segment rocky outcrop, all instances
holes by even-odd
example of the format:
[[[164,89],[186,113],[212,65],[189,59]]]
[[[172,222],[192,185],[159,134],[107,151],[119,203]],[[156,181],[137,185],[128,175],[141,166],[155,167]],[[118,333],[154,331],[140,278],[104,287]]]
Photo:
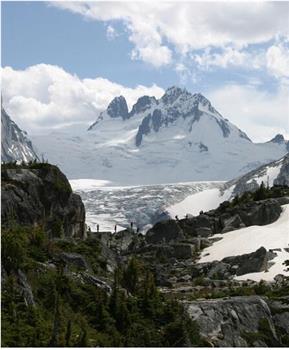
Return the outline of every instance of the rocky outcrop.
[[[63,237],[84,238],[86,234],[85,223],[85,210],[80,196],[73,193],[66,177],[57,167],[49,164],[36,164],[25,167],[15,167],[7,165],[2,167],[1,176],[2,207],[1,212],[2,226],[8,226],[14,223],[25,225],[43,226],[49,237]]]
[[[111,118],[115,118],[122,117],[120,118],[125,119],[129,118],[127,103],[124,97],[122,96],[118,96],[120,97],[115,97],[110,103],[108,106],[107,111]]]
[[[184,239],[185,237],[182,229],[176,220],[168,220],[160,222],[153,226],[153,228],[149,230],[146,234],[146,241],[149,243],[157,243],[175,241],[179,241]]]
[[[206,212],[194,217],[183,219],[178,222],[184,233],[188,236],[195,237],[199,236],[205,238],[217,233],[224,233],[245,227],[256,225],[266,225],[272,223],[278,219],[282,211],[281,205],[286,204],[287,200],[286,197],[270,199],[256,201],[252,201],[242,204],[232,206],[230,202],[228,201],[223,202],[217,209]]]
[[[235,256],[227,257],[220,261],[216,261],[201,263],[197,263],[193,266],[192,271],[192,278],[201,277],[206,277],[212,279],[218,279],[223,280],[232,278],[236,275],[238,276],[250,273],[266,271],[269,265],[269,261],[276,256],[273,252],[269,252],[263,247],[261,247],[254,252],[246,254]]]
[[[256,272],[266,271],[268,268],[268,261],[269,255],[267,251],[264,247],[262,247],[252,253],[237,256],[227,257],[222,260],[223,262],[235,267],[236,269],[236,274],[237,276],[246,274]]]
[[[200,333],[207,341],[209,345],[219,347],[243,347],[252,346],[257,347],[276,346],[280,346],[280,342],[276,332],[274,320],[271,312],[266,300],[258,296],[250,296],[246,297],[238,297],[223,299],[188,301],[184,303],[186,309],[191,318],[197,322],[200,328]]]

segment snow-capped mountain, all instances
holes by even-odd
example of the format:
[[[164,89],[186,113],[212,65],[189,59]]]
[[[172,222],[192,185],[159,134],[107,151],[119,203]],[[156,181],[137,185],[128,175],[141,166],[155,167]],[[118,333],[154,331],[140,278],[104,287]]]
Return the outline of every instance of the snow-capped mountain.
[[[1,107],[1,162],[8,162],[13,161],[22,162],[22,161],[26,162],[39,158],[34,150],[31,142],[28,138],[26,132],[20,129],[15,122],[11,120],[11,119],[2,106]]]
[[[126,185],[172,183],[178,182],[228,180],[241,175],[261,165],[282,157],[287,151],[288,143],[272,140],[268,142],[256,144],[251,141],[245,133],[222,116],[202,94],[192,94],[186,90],[177,87],[173,87],[168,89],[160,99],[147,96],[140,97],[129,112],[124,96],[117,97],[110,103],[106,111],[102,112],[88,130],[72,135],[65,132],[55,132],[47,136],[34,137],[33,141],[50,162],[57,163],[69,178],[89,178],[109,180],[115,184]]]

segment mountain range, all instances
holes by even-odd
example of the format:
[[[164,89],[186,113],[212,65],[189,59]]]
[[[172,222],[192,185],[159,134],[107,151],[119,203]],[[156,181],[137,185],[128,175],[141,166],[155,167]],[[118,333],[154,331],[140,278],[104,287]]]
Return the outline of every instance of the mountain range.
[[[26,135],[9,117],[2,108],[2,160],[31,160],[41,153],[52,163],[57,164],[67,175],[70,179],[91,178],[108,180],[114,185],[130,185],[172,183],[192,181],[223,181],[238,177],[262,165],[280,158],[289,151],[289,142],[281,135],[277,135],[270,141],[263,143],[255,143],[241,130],[218,112],[207,98],[198,92],[194,94],[178,87],[170,87],[160,99],[148,96],[141,96],[130,110],[124,97],[120,96],[113,99],[105,111],[101,112],[90,128],[72,132],[68,130],[54,131],[47,135],[37,135],[31,136],[34,148]]]
[[[244,174],[261,165],[282,157],[289,150],[289,143],[280,135],[265,143],[253,143],[246,133],[226,119],[213,107],[209,100],[199,93],[193,94],[184,89],[177,87],[170,87],[160,99],[147,96],[140,97],[129,112],[126,99],[122,96],[114,98],[105,111],[101,112],[94,123],[87,130],[79,131],[73,135],[69,132],[63,131],[54,132],[49,135],[34,136],[33,141],[38,148],[50,162],[58,164],[70,179],[87,178],[106,179],[117,185],[155,184],[172,182],[228,180]]]

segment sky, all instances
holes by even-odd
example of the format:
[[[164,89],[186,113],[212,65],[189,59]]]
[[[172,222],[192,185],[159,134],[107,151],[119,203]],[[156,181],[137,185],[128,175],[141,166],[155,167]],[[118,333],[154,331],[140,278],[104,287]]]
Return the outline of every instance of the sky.
[[[256,142],[264,142],[281,132],[289,140],[289,2],[143,2],[65,2],[9,2],[1,1],[1,69],[3,104],[7,111],[20,127],[32,134],[46,133],[56,129],[91,124],[115,96],[124,95],[130,108],[141,95],[161,96],[167,88],[174,85],[184,87],[193,93],[200,92],[207,97],[219,112],[244,131]]]

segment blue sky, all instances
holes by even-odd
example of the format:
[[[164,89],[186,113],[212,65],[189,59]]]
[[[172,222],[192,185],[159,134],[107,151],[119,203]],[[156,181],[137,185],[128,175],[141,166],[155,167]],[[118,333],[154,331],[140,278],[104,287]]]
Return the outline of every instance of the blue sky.
[[[11,66],[16,69],[24,69],[34,64],[43,63],[55,64],[62,67],[67,71],[77,74],[81,78],[100,76],[131,87],[140,84],[151,84],[152,81],[164,87],[180,82],[178,76],[172,69],[154,69],[149,64],[138,61],[131,61],[129,53],[133,46],[128,40],[121,23],[114,25],[123,33],[114,40],[108,40],[106,35],[107,25],[106,23],[82,19],[79,15],[50,6],[44,2],[2,2],[2,66]]]
[[[262,141],[278,132],[289,136],[288,121],[289,108],[288,104],[289,54],[289,10],[288,3],[238,3],[234,4],[214,3],[160,3],[66,2],[25,2],[2,2],[2,73],[4,101],[7,109],[20,124],[30,132],[37,132],[78,122],[90,123],[115,95],[123,94],[131,105],[142,94],[155,94],[158,98],[167,87],[174,85],[182,86],[193,92],[203,92],[222,114],[247,132],[253,139]],[[87,106],[75,112],[75,105]]]

